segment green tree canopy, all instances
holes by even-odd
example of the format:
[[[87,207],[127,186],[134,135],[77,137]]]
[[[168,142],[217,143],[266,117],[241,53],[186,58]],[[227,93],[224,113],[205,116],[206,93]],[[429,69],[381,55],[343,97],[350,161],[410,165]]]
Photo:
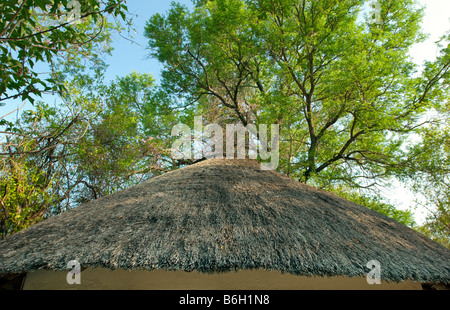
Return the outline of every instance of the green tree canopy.
[[[60,0],[56,1],[44,0],[11,0],[0,2],[0,104],[4,104],[9,100],[18,98],[34,102],[35,98],[45,92],[62,92],[64,87],[57,74],[62,57],[66,63],[70,60],[73,65],[82,55],[85,60],[89,59],[95,65],[99,67],[103,65],[99,56],[103,49],[109,50],[109,31],[113,26],[107,20],[107,15],[118,16],[125,20],[127,8],[123,0],[110,0],[106,1],[98,0]],[[35,69],[40,62],[48,65],[53,74],[44,77]]]
[[[352,187],[366,187],[388,179],[404,166],[407,158],[403,148],[408,135],[421,124],[422,116],[434,104],[440,102],[442,95],[440,88],[443,78],[448,76],[449,60],[430,64],[422,76],[417,76],[417,67],[408,56],[408,51],[414,43],[420,42],[425,36],[419,31],[423,11],[412,1],[380,0],[382,21],[379,25],[359,19],[365,1],[351,0],[339,1],[247,0],[199,1],[193,11],[175,3],[166,15],[155,14],[147,23],[146,31],[152,56],[157,58],[164,66],[162,86],[170,93],[182,96],[186,102],[200,102],[200,113],[218,115],[215,120],[220,122],[220,117],[244,124],[277,123],[281,125],[281,171],[298,180],[324,186],[344,183]]]
[[[174,168],[177,164],[170,157],[170,128],[177,119],[183,119],[181,115],[169,105],[167,100],[157,90],[152,75],[132,73],[108,84],[100,83],[88,86],[82,80],[75,78],[65,84],[67,93],[57,107],[52,107],[41,101],[37,101],[34,110],[23,111],[21,118],[15,123],[11,123],[4,133],[7,140],[0,145],[0,236],[2,237],[21,230],[37,222],[88,201],[102,197],[136,184]]]

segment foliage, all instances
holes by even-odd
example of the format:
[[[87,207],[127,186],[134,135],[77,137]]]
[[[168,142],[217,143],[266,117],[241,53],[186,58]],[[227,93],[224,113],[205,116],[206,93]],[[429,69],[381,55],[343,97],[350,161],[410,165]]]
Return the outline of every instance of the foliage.
[[[70,120],[62,115],[58,115],[56,110],[44,104],[38,103],[36,111],[28,111],[24,113],[21,120],[14,124],[9,124],[5,137],[6,141],[1,146],[2,151],[0,166],[0,202],[1,206],[0,213],[0,233],[1,237],[21,230],[49,216],[62,212],[61,203],[69,197],[70,189],[66,189],[65,180],[67,146],[71,143],[68,130],[79,120],[77,115]]]
[[[106,15],[120,16],[125,20],[127,7],[123,4],[123,0],[118,1],[84,0],[75,1],[63,0],[54,1],[46,0],[12,0],[0,2],[0,103],[4,103],[9,100],[18,98],[34,102],[34,96],[40,96],[45,92],[62,92],[64,88],[57,75],[58,63],[58,58],[77,59],[82,55],[85,59],[89,58],[95,65],[102,65],[96,51],[106,47],[109,39],[109,29],[113,28],[111,24],[106,22]],[[45,78],[35,70],[42,62],[50,67],[52,74]],[[73,16],[74,9],[73,2],[80,3],[80,16]]]
[[[407,52],[410,47],[424,38],[420,31],[421,10],[411,1],[401,2],[390,0],[380,1],[383,19],[381,25],[359,22],[358,17],[364,1],[299,1],[288,0],[266,1],[217,0],[198,2],[192,12],[178,4],[174,4],[166,16],[156,14],[147,22],[146,31],[152,56],[158,59],[164,66],[162,86],[169,92],[181,96],[187,103],[199,101],[200,112],[216,115],[223,116],[229,122],[238,121],[244,124],[281,124],[282,135],[280,170],[293,178],[319,186],[329,186],[343,184],[353,187],[366,187],[390,179],[405,163],[406,156],[403,150],[407,136],[419,124],[419,120],[431,105],[439,100],[439,86],[450,67],[449,60],[435,63],[436,69],[425,72],[422,77],[414,77],[417,67],[409,60]]]
[[[107,15],[118,16],[125,20],[126,6],[120,1],[46,1],[13,0],[0,3],[0,104],[17,98],[34,103],[35,97],[48,92],[56,93],[68,102],[68,93],[64,92],[70,76],[75,83],[82,81],[86,83],[100,77],[106,66],[101,57],[111,51],[110,42],[111,31],[119,27],[106,21]],[[0,193],[1,197],[0,224],[2,237],[25,228],[42,219],[59,213],[72,205],[72,193],[79,185],[80,180],[72,175],[73,168],[71,164],[73,148],[89,120],[89,115],[84,111],[50,107],[45,103],[37,102],[33,111],[25,111],[15,123],[1,119],[0,124],[3,128],[1,148]],[[74,3],[80,5],[80,16],[70,16]],[[44,64],[50,68],[51,75],[44,75],[36,71],[42,69]],[[91,76],[85,70],[92,70],[96,76]]]
[[[410,148],[410,169],[405,173],[404,178],[409,181],[413,190],[419,193],[422,198],[418,200],[418,205],[429,211],[425,224],[419,230],[432,239],[437,241],[448,247],[450,246],[450,113],[449,104],[447,100],[447,105],[440,111],[441,121],[418,131],[420,141]]]
[[[450,208],[449,191],[447,187],[447,192],[443,193],[445,201],[440,196],[443,194],[441,193],[434,192],[434,196],[432,202],[434,206],[426,220],[425,224],[419,227],[418,231],[422,233],[429,238],[445,246],[450,249]]]
[[[81,190],[78,202],[84,202],[104,196],[138,183],[169,170],[172,164],[169,156],[167,136],[160,134],[165,132],[175,117],[169,108],[163,104],[159,104],[157,91],[154,85],[154,81],[151,75],[132,73],[122,78],[118,78],[108,86],[100,85],[96,91],[94,97],[89,97],[79,94],[76,100],[78,106],[94,106],[95,117],[91,116],[86,132],[77,142],[73,163],[77,168],[76,174],[84,176],[82,182],[88,187],[88,192]]]
[[[436,137],[436,130],[425,135],[430,144],[411,146],[411,137],[426,133],[430,125],[441,121],[433,109],[441,112],[449,97],[450,50],[448,44],[449,35],[440,42],[441,54],[435,61],[425,62],[425,69],[421,72],[408,55],[409,48],[426,38],[420,28],[423,10],[413,1],[380,0],[381,23],[372,23],[362,18],[367,1],[353,0],[338,1],[250,0],[195,1],[193,11],[175,3],[166,15],[156,14],[147,21],[146,31],[152,55],[164,65],[162,86],[167,92],[183,98],[186,103],[198,102],[197,113],[218,124],[240,122],[245,126],[249,124],[279,124],[281,129],[280,160],[279,170],[294,179],[328,189],[346,188],[340,194],[413,227],[410,210],[405,213],[376,198],[358,195],[355,190],[383,185],[387,186],[393,177],[415,181],[414,191],[426,194],[436,212],[427,224],[428,233],[433,230],[449,235],[442,224],[443,219],[448,217],[448,194],[448,161],[441,149],[448,141],[448,128],[440,132],[442,139],[428,139],[429,134]]]
[[[425,224],[418,229],[427,236],[445,246],[450,247],[450,128],[450,95],[449,91],[450,81],[448,72],[441,77],[441,87],[434,90],[435,94],[434,98],[441,99],[433,101],[433,108],[429,110],[422,120],[425,125],[415,129],[407,148],[407,165],[396,173],[405,183],[409,183],[412,190],[417,193],[419,197],[417,204],[428,211],[428,215]],[[438,45],[440,52],[436,60],[425,64],[424,76],[435,76],[438,71],[442,70],[442,65],[450,60],[450,32],[441,38]]]
[[[0,193],[1,197],[0,202],[1,207],[0,236],[2,238],[9,234],[19,231],[30,226],[44,218],[46,212],[50,205],[55,199],[51,196],[50,189],[51,184],[46,184],[45,179],[44,172],[39,170],[37,167],[29,166],[21,162],[10,158],[7,162],[4,158],[0,168],[4,177],[0,178]]]
[[[3,132],[6,136],[6,142],[2,144],[0,179],[1,211],[2,236],[18,231],[42,219],[56,214],[85,202],[105,196],[143,181],[177,167],[177,163],[170,158],[170,149],[166,146],[171,142],[159,132],[173,125],[178,113],[164,103],[158,106],[161,96],[154,85],[152,75],[132,73],[107,85],[101,83],[87,87],[92,91],[86,91],[84,83],[78,84],[78,78],[65,84],[70,99],[53,108],[42,102],[36,102],[36,111],[25,111],[18,122],[8,124],[7,131]]]

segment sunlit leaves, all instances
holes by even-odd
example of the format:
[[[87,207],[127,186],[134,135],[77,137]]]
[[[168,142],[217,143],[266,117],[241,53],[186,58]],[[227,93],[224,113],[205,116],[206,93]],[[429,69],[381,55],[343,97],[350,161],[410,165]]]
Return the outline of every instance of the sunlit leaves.
[[[407,53],[412,44],[424,39],[420,29],[420,21],[423,11],[412,1],[401,2],[390,0],[380,1],[383,18],[381,24],[371,24],[359,18],[365,0],[328,1],[256,0],[252,1],[218,0],[198,3],[192,12],[176,3],[165,16],[158,14],[151,17],[147,24],[146,31],[152,56],[158,59],[164,66],[162,85],[167,92],[190,102],[197,102],[199,111],[208,119],[221,123],[233,122],[250,123],[277,123],[281,125],[282,135],[280,170],[304,182],[312,182],[319,186],[329,182],[346,183],[352,186],[366,186],[389,178],[405,158],[402,147],[406,136],[414,127],[436,98],[439,87],[434,77],[439,74],[444,64],[436,63],[436,68],[422,78],[413,77],[417,68],[410,60]]]
[[[69,0],[53,1],[38,0],[34,1],[26,1],[12,0],[0,3],[0,104],[5,104],[8,100],[18,98],[32,101],[44,92],[60,92],[64,90],[61,81],[55,80],[55,76],[46,79],[37,73],[36,65],[44,63],[48,65],[54,76],[55,75],[58,58],[62,56],[69,57],[91,56],[95,61],[96,56],[92,45],[101,45],[103,41],[108,40],[107,31],[111,26],[106,23],[106,11],[123,17],[127,7],[120,1],[110,1],[106,7],[97,0],[79,0],[82,15],[79,23],[71,22],[68,17],[70,15]]]

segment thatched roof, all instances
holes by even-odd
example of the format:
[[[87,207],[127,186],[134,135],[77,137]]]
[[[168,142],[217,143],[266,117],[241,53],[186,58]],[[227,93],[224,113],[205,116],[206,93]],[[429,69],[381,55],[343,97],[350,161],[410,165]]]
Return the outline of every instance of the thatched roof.
[[[365,265],[371,260],[378,260],[381,264],[383,281],[411,280],[430,283],[450,283],[450,251],[409,228],[373,211],[329,193],[297,182],[274,171],[261,171],[258,162],[250,160],[208,160],[154,178],[144,183],[91,202],[39,223],[0,242],[0,274],[20,273],[40,269],[65,270],[69,261],[78,260],[82,267],[97,267],[152,270],[156,269],[210,272],[221,272],[244,269],[266,269],[311,276],[366,276],[369,270]]]

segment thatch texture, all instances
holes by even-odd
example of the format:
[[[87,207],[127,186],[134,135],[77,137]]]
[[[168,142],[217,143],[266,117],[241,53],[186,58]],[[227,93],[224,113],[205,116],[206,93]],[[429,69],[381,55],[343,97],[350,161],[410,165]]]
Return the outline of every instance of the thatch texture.
[[[381,264],[383,281],[411,280],[430,283],[450,283],[450,251],[416,232],[382,215],[329,193],[299,183],[274,171],[261,171],[258,162],[250,160],[207,160],[179,170],[171,172],[107,197],[93,201],[37,224],[0,242],[0,274],[27,272],[39,269],[65,270],[69,261],[78,260],[82,267],[97,267],[152,270],[156,269],[216,272],[244,269],[258,269],[279,270],[297,275],[338,276],[365,276],[369,270],[365,265],[371,260],[378,260]]]

